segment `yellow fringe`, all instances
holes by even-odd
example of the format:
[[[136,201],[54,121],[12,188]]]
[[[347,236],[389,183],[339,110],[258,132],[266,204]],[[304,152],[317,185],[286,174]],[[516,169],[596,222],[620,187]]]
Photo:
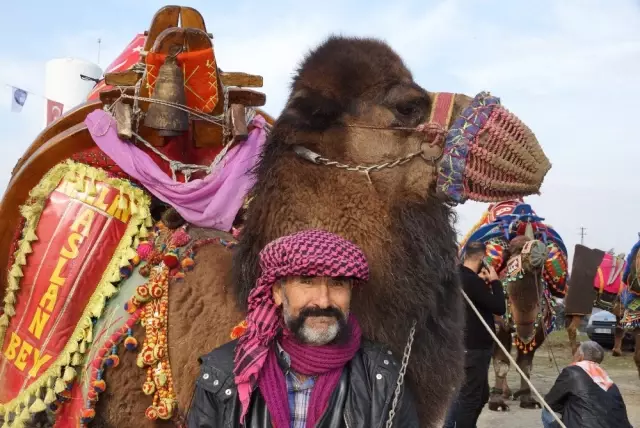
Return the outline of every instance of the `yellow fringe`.
[[[31,407],[37,410],[53,398],[55,402],[55,393],[62,393],[76,377],[76,371],[70,364],[79,366],[88,348],[87,344],[92,342],[93,332],[92,316],[101,317],[106,299],[119,291],[111,284],[120,280],[120,264],[123,257],[135,253],[131,245],[139,239],[141,224],[152,224],[150,216],[150,197],[142,190],[134,187],[127,181],[108,177],[105,171],[79,164],[69,160],[52,168],[31,191],[29,202],[19,209],[26,220],[22,233],[23,238],[14,255],[15,261],[9,272],[8,279],[8,290],[17,293],[20,289],[20,280],[23,276],[22,268],[26,263],[26,255],[32,252],[31,243],[38,240],[35,231],[48,197],[59,185],[63,178],[75,183],[77,189],[85,190],[85,179],[104,182],[120,190],[124,200],[124,209],[128,208],[127,204],[135,203],[137,213],[132,213],[125,232],[87,305],[73,333],[57,359],[42,375],[19,395],[8,403],[0,404],[0,414],[8,414],[14,412],[19,415],[10,427],[24,428],[24,423],[20,419],[25,415],[30,418],[29,409],[27,405],[20,411],[23,406],[20,400],[29,400],[36,396],[36,401]],[[12,318],[15,314],[15,303],[5,305],[5,313],[0,319],[0,343],[4,343],[4,336]],[[40,400],[39,396],[41,388],[47,388],[45,400]],[[123,196],[126,190],[129,196],[128,202]],[[79,346],[78,340],[83,340],[83,345]],[[59,377],[63,366],[64,370],[63,376]]]
[[[49,405],[56,401],[56,397],[53,389],[51,388],[47,388],[47,390],[46,394],[44,398],[44,403],[47,405]]]

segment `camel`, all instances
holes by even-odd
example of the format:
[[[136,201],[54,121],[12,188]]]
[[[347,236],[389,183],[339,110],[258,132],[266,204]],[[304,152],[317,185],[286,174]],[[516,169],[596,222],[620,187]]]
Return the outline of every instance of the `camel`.
[[[571,278],[569,280],[569,291],[565,300],[566,314],[566,328],[572,352],[576,352],[579,346],[577,339],[577,331],[585,314],[591,313],[593,307],[609,311],[614,314],[616,318],[615,339],[612,353],[614,357],[622,356],[621,344],[624,333],[622,326],[622,320],[625,314],[625,308],[621,298],[623,291],[626,287],[623,272],[630,269],[623,254],[617,255],[597,249],[593,249],[577,244],[575,248]]]
[[[415,392],[422,427],[436,427],[443,418],[452,395],[462,381],[462,301],[456,272],[457,256],[453,204],[471,199],[490,201],[536,193],[550,165],[530,130],[508,112],[490,113],[497,100],[486,93],[473,98],[458,94],[451,96],[446,126],[419,126],[436,115],[438,95],[420,88],[399,56],[386,43],[373,38],[330,37],[306,56],[296,73],[285,109],[275,123],[254,172],[256,183],[247,196],[249,203],[239,222],[243,225],[234,248],[219,243],[233,240],[229,233],[188,226],[190,236],[221,238],[198,249],[193,269],[169,285],[167,341],[176,406],[172,419],[145,416],[153,399],[142,390],[148,375],[138,368],[138,354],[120,347],[113,351],[119,364],[103,372],[106,390],[99,395],[90,427],[145,426],[180,426],[188,409],[199,369],[198,358],[231,339],[230,334],[243,319],[247,296],[258,275],[257,255],[266,243],[280,236],[309,228],[321,228],[342,235],[363,248],[372,267],[370,283],[354,294],[353,309],[367,337],[385,344],[401,360],[410,335],[413,339],[405,384]],[[478,133],[478,141],[495,141],[508,147],[504,160],[493,154],[489,143],[476,159],[469,149],[469,165],[459,168],[461,159],[456,150],[468,132]],[[157,234],[170,233],[186,225],[168,208]],[[468,130],[469,108],[483,111],[481,126]],[[130,332],[138,345],[145,342],[145,329],[137,323]],[[482,176],[488,167],[491,171],[488,177]],[[457,118],[450,127],[448,117]],[[504,125],[508,131],[496,131]]]
[[[622,341],[625,331],[631,331],[635,339],[635,347],[634,360],[640,377],[640,275],[640,256],[639,258],[640,241],[634,245],[627,258],[627,268],[624,274],[623,280],[627,285],[628,288],[622,293],[621,306],[624,306],[624,314],[619,324],[621,328],[616,330],[615,341],[615,348],[621,349]]]
[[[549,225],[543,222],[544,218],[538,217],[529,205],[520,198],[491,205],[481,219],[467,235],[460,246],[463,254],[466,243],[474,241],[484,242],[487,246],[486,261],[493,266],[503,282],[507,301],[507,312],[505,316],[495,316],[496,336],[510,353],[512,347],[512,333],[515,333],[515,343],[517,347],[517,364],[528,377],[531,372],[533,357],[555,325],[555,317],[553,297],[564,297],[567,272],[566,249],[560,235]],[[521,407],[526,408],[540,407],[523,378],[521,388],[513,395],[507,383],[507,376],[511,363],[499,347],[494,346],[493,365],[495,376],[495,384],[490,393],[489,410],[509,410],[504,399],[519,398]]]
[[[548,251],[546,245],[530,236],[518,236],[509,242],[507,266],[516,259],[521,258],[522,270],[512,277],[508,272],[506,279],[507,314],[505,319],[498,318],[497,337],[510,353],[512,346],[512,332],[515,332],[515,342],[517,349],[516,363],[526,376],[530,377],[535,353],[542,345],[549,333],[553,330],[554,314],[552,304],[542,279],[544,264]],[[488,407],[492,411],[510,410],[504,398],[511,398],[512,394],[507,384],[507,378],[510,362],[501,349],[496,346],[493,357],[493,364],[495,375],[495,384],[491,391]],[[521,376],[521,388],[512,395],[514,399],[519,399],[521,408],[540,408],[540,405],[533,396],[528,385]],[[531,246],[523,251],[524,245]]]

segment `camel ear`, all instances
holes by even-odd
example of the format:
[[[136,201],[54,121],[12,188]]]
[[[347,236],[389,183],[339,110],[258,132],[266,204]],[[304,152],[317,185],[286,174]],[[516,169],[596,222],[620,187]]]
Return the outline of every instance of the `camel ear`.
[[[551,165],[532,131],[514,115],[503,107],[498,98],[483,92],[478,94],[454,121],[447,134],[442,158],[438,163],[437,191],[456,203],[463,203],[468,199],[483,202],[495,202],[519,198],[533,194],[538,194],[545,176],[550,169]]]
[[[301,89],[294,92],[291,96],[284,110],[278,120],[279,125],[295,125],[296,130],[303,131],[323,131],[340,121],[340,118],[344,112],[344,108],[339,101],[325,96],[318,91],[307,89]]]

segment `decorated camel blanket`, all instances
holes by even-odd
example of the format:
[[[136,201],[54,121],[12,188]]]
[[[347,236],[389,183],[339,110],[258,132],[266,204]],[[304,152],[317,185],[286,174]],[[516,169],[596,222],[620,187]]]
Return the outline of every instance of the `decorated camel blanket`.
[[[150,219],[150,198],[144,191],[125,180],[111,178],[102,170],[71,162],[64,162],[53,168],[31,192],[29,201],[21,209],[24,222],[8,277],[3,315],[0,321],[0,341],[2,348],[0,360],[0,416],[16,425],[29,420],[31,415],[59,402],[80,371],[94,338],[96,320],[102,316],[109,300],[117,293],[119,284],[130,275],[137,258],[135,248],[140,238],[146,236]]]
[[[481,218],[462,241],[460,245],[460,256],[464,254],[465,247],[468,242],[477,241],[485,243],[487,247],[486,260],[504,277],[507,271],[504,269],[505,253],[510,241],[514,238],[525,234],[527,227],[530,227],[535,238],[545,243],[549,252],[543,272],[543,278],[544,284],[552,295],[559,297],[564,297],[568,272],[567,267],[567,250],[561,237],[552,227],[544,222],[544,218],[538,217],[531,207],[520,199],[491,204]]]

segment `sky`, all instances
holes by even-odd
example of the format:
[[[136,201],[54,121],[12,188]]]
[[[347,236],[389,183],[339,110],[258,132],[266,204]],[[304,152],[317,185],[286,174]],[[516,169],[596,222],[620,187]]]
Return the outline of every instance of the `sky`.
[[[639,106],[640,98],[640,0],[539,0],[535,2],[452,0],[381,1],[375,0],[304,2],[287,0],[218,2],[184,0],[184,4],[200,10],[213,37],[219,66],[226,71],[242,71],[264,76],[265,110],[274,117],[281,113],[292,75],[303,55],[331,34],[370,36],[386,40],[402,57],[419,84],[428,90],[475,94],[486,89],[501,98],[503,104],[532,128],[552,164],[540,194],[525,199],[562,237],[571,254],[576,243],[580,243],[579,227],[586,227],[585,246],[626,253],[637,240],[640,229],[640,193],[633,180],[640,166]],[[4,192],[14,164],[42,129],[44,110],[44,63],[51,59],[66,56],[98,62],[98,37],[101,41],[99,66],[106,67],[138,32],[146,30],[155,11],[167,3],[148,0],[131,1],[111,0],[97,8],[79,0],[55,2],[24,0],[3,5],[3,16],[12,17],[0,26],[0,40],[17,40],[0,49],[0,195]],[[463,236],[480,217],[488,204],[469,202],[458,207],[457,231]],[[11,113],[11,89],[9,84],[32,91],[21,113]]]

